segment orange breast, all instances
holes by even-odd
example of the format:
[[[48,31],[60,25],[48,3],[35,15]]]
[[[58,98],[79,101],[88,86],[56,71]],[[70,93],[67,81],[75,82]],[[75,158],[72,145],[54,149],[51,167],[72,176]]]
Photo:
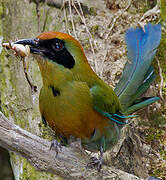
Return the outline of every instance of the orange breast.
[[[90,110],[85,113],[87,114],[83,114],[79,112],[73,111],[63,112],[63,114],[61,113],[59,113],[48,111],[43,112],[44,117],[46,117],[47,123],[48,121],[50,127],[58,134],[65,135],[63,136],[68,137],[71,135],[75,137],[82,138],[90,138],[95,129],[99,129],[102,134],[102,132],[104,127],[108,126],[108,120],[100,115],[100,114],[92,110]]]
[[[71,86],[70,84],[63,88],[56,97],[54,96],[51,88],[50,87],[44,88],[42,88],[40,95],[40,110],[42,115],[49,124],[50,127],[58,134],[65,135],[63,136],[68,137],[71,135],[80,138],[90,138],[95,129],[99,129],[102,133],[103,128],[108,126],[108,119],[100,114],[94,110],[89,92],[89,89],[82,87],[76,88],[81,85],[73,85],[73,82]]]

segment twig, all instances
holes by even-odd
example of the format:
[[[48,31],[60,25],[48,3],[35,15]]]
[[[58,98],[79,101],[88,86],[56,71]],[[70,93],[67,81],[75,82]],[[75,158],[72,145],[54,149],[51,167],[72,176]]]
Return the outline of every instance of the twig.
[[[63,0],[47,0],[47,5],[51,7],[54,7],[60,9],[63,7]]]
[[[103,77],[104,63],[106,59],[108,52],[108,50],[106,40],[105,41],[104,45],[105,43],[105,53],[100,66],[101,67],[100,70],[100,77],[102,78]]]
[[[46,14],[43,26],[42,32],[44,32],[46,27],[47,22],[49,15],[48,17],[49,13],[49,10],[50,12],[51,8],[48,8],[46,12]]]
[[[132,0],[129,0],[128,3],[128,4],[125,8],[124,10],[123,8],[122,12],[120,9],[119,13],[120,14],[116,16],[111,23],[111,26],[108,31],[109,31],[107,35],[106,33],[104,40],[105,40],[105,44],[106,46],[107,42],[109,36],[112,31],[112,30],[114,27],[116,22],[121,16],[124,12],[128,10],[131,5]],[[103,64],[107,56],[108,51],[106,47],[105,50],[106,48],[106,53],[105,53],[102,63],[102,67],[103,65]],[[100,73],[101,75],[102,77],[103,70],[103,66]],[[109,24],[110,26],[110,23]]]
[[[160,11],[159,7],[158,2],[155,7],[151,9],[144,13],[140,20],[138,21],[142,21],[149,16],[156,15],[154,14],[159,14],[160,12]]]
[[[37,22],[38,32],[40,32],[40,15],[39,4],[41,3],[37,2],[36,3],[36,10],[37,18]]]
[[[65,0],[63,2],[63,10],[65,21],[65,29],[67,33],[68,31],[68,34],[72,34],[71,33],[68,27],[68,21],[67,14],[65,6]]]
[[[33,166],[39,170],[49,172],[54,174],[58,174],[60,176],[65,179],[98,179],[104,174],[109,174],[110,171],[115,172],[106,177],[108,179],[115,178],[124,179],[133,180],[139,179],[137,177],[116,169],[108,167],[102,171],[104,172],[99,173],[94,169],[86,169],[85,167],[88,161],[89,161],[89,157],[84,154],[79,153],[75,148],[71,147],[65,148],[67,147],[62,146],[62,151],[59,152],[57,158],[55,158],[56,152],[49,150],[51,143],[47,140],[41,138],[35,135],[30,133],[14,124],[7,119],[1,111],[0,114],[0,146],[1,146],[22,156],[26,158]],[[118,178],[117,175],[115,175],[118,174]]]
[[[74,2],[73,1],[73,6],[75,9],[77,13],[81,19],[85,26],[86,30],[89,35],[90,39],[89,37],[89,41],[93,55],[95,66],[95,70],[97,74],[98,72],[98,67],[96,59],[96,57],[93,44],[94,43],[95,46],[94,40],[93,42],[93,39],[93,38],[87,26],[85,18],[83,12],[81,5],[79,1],[80,0],[77,0],[78,6],[79,4],[80,12],[78,11],[77,7],[76,7]],[[80,13],[81,11],[81,15]]]
[[[164,81],[162,73],[162,71],[159,60],[157,60],[159,59],[155,57],[156,60],[158,65],[159,71],[159,75],[161,80],[160,83],[159,91],[160,97],[163,101],[164,99],[162,94],[162,90]]]
[[[48,8],[46,11],[46,6],[47,0],[44,2],[44,10],[43,14],[44,20],[42,31],[43,33],[45,30],[46,26],[48,17],[49,11],[51,8]]]
[[[109,22],[109,26],[111,23],[111,27],[109,28],[109,32],[108,33],[105,37],[106,41],[107,40],[111,32],[114,27],[116,22],[121,16],[124,12],[128,10],[131,5],[132,0],[129,0],[128,3],[128,5],[124,8],[126,9],[120,10],[119,11],[119,15],[116,16],[110,24]]]
[[[74,34],[75,38],[78,39],[77,36],[74,23],[72,11],[71,6],[71,0],[69,0],[69,7],[70,17],[71,21]]]
[[[37,91],[37,86],[33,85],[32,82],[31,82],[27,72],[28,67],[26,66],[28,66],[26,60],[27,62],[27,58],[26,57],[22,58],[24,57],[21,57],[22,63],[23,61],[24,73],[27,81],[30,86],[32,94],[33,96]]]

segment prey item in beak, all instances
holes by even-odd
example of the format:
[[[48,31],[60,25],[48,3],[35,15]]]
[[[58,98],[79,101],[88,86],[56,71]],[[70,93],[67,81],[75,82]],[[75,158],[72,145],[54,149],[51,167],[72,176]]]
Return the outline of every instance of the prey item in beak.
[[[22,39],[14,42],[4,43],[3,42],[3,47],[5,47],[5,48],[14,50],[14,54],[17,56],[25,57],[30,55],[30,53],[37,54],[42,54],[42,50],[40,48],[39,43],[39,39]]]
[[[10,50],[10,49],[14,51],[14,55],[16,56],[20,56],[22,60],[24,69],[25,76],[31,88],[32,92],[33,95],[35,91],[36,93],[37,91],[37,86],[34,86],[31,82],[30,80],[27,72],[29,64],[28,59],[30,59],[25,57],[29,57],[31,49],[30,50],[31,46],[31,45],[36,46],[34,40],[30,39],[27,40],[23,39],[24,40],[19,40],[15,42],[13,42],[3,43],[2,46],[9,50]]]
[[[39,54],[43,53],[42,52],[39,47],[39,39],[23,39],[19,40],[15,42],[14,43],[14,44],[18,44],[27,45],[30,47],[30,53]]]
[[[9,50],[10,49],[14,51],[14,55],[17,56],[25,57],[30,55],[30,49],[28,45],[25,45],[25,46],[21,44],[15,44],[12,42],[8,42],[10,43],[3,43],[2,46]]]

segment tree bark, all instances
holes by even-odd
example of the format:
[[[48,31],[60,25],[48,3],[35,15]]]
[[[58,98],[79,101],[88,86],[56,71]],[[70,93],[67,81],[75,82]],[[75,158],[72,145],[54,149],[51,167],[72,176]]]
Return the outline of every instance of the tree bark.
[[[109,178],[107,179],[113,178],[126,179],[130,180],[139,179],[138,177],[110,167],[103,167],[101,172],[97,172],[96,168],[91,169],[86,166],[89,160],[89,156],[85,152],[81,154],[81,150],[76,146],[71,146],[67,148],[63,146],[56,157],[56,151],[50,149],[50,142],[26,131],[8,120],[0,111],[0,145],[9,150],[16,153],[18,155],[20,155],[27,159],[29,163],[31,163],[37,170],[49,172],[55,174],[57,174],[65,179],[92,179]]]
[[[1,76],[1,84],[0,88],[1,94],[1,107],[6,117],[13,123],[17,124],[21,127],[37,135],[42,135],[42,132],[40,130],[40,115],[38,105],[38,94],[35,94],[35,99],[33,103],[33,99],[30,86],[27,82],[24,72],[23,64],[20,58],[15,58],[11,52],[3,51],[1,55],[1,67],[2,71]],[[3,20],[2,18],[3,37],[4,41],[13,41],[19,38],[23,38],[34,37],[38,34],[37,29],[37,24],[36,9],[35,4],[29,4],[29,2],[25,0],[24,1],[20,0],[1,0],[1,6],[3,9]],[[40,178],[49,179],[58,177],[47,173],[38,171],[32,166],[28,163],[26,159],[20,156],[16,153],[11,152],[10,155],[11,163],[14,175],[16,180],[21,179],[42,179]],[[28,72],[32,78],[33,83],[38,86],[38,93],[41,86],[41,79],[37,64],[31,58],[30,66]]]

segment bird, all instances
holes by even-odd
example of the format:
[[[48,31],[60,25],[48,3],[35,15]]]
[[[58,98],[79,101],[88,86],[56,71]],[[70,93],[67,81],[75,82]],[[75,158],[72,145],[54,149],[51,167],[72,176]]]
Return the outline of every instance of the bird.
[[[152,82],[155,78],[155,74],[152,65],[152,61],[160,42],[161,36],[161,24],[153,25],[149,23],[144,28],[144,30],[138,27],[136,28],[131,28],[127,30],[125,38],[127,45],[127,55],[129,60],[127,61],[123,71],[122,76],[114,90],[107,84],[94,72],[89,64],[81,44],[74,38],[70,35],[60,32],[44,32],[35,38],[17,40],[14,44],[19,44],[28,45],[30,48],[30,52],[38,62],[42,78],[43,85],[40,91],[39,100],[39,107],[43,123],[51,127],[59,138],[61,143],[67,144],[70,137],[75,137],[81,139],[82,146],[87,150],[94,152],[100,152],[100,168],[102,163],[103,152],[112,147],[118,142],[122,127],[127,123],[129,118],[135,117],[132,113],[158,100],[158,97],[142,97],[143,93],[147,90]]]

